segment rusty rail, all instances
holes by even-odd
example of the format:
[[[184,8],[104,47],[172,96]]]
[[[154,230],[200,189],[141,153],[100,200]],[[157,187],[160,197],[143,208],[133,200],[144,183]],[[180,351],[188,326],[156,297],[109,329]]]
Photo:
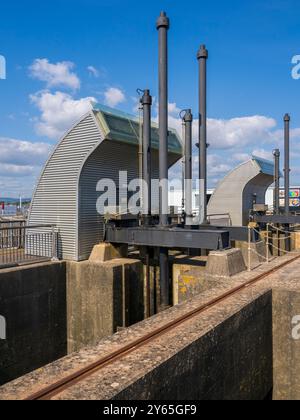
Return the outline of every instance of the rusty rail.
[[[183,315],[161,327],[156,329],[150,333],[134,341],[109,355],[98,360],[56,382],[44,388],[24,399],[25,400],[49,400],[87,378],[107,366],[133,352],[165,334],[182,324],[188,321],[202,313],[212,308],[221,302],[267,278],[274,273],[300,259],[300,254],[292,259],[287,261],[272,269],[255,277],[242,285],[236,287],[205,304]]]

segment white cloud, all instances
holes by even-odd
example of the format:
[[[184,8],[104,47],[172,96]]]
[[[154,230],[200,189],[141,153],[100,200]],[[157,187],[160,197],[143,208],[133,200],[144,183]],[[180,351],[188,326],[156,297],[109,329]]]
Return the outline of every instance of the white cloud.
[[[31,101],[37,106],[41,113],[41,116],[35,125],[36,130],[39,135],[42,135],[52,139],[57,139],[63,135],[81,117],[92,109],[92,103],[97,101],[95,98],[91,97],[82,98],[78,100],[74,99],[71,95],[61,92],[52,93],[48,91],[42,91],[30,96]]]
[[[90,75],[95,77],[98,78],[100,74],[98,70],[93,66],[88,66],[87,69]]]
[[[111,107],[115,107],[120,104],[126,101],[126,98],[124,93],[121,89],[112,87],[110,87],[104,92],[105,104]]]
[[[208,119],[208,140],[212,147],[216,149],[227,149],[235,147],[244,147],[254,143],[267,142],[274,138],[274,131],[273,131],[277,124],[274,119],[262,116],[252,116],[250,117],[234,118],[229,120],[215,119]]]
[[[47,83],[47,88],[58,87],[64,87],[69,88],[75,90],[80,88],[80,81],[77,75],[72,71],[75,65],[71,62],[66,61],[55,63],[57,64],[50,63],[48,59],[36,59],[33,63],[29,68],[31,76],[36,79]]]
[[[46,143],[42,143],[38,142],[34,143],[32,142],[8,138],[0,137],[0,147],[1,151],[0,160],[0,164],[11,165],[28,166],[32,167],[43,163],[47,158],[52,148],[52,146]]]
[[[21,177],[25,176],[32,175],[34,171],[34,167],[32,166],[24,166],[20,165],[6,164],[0,163],[0,175],[5,177],[9,174],[10,176]]]
[[[179,114],[181,110],[182,109],[178,108],[176,103],[169,103],[168,106],[168,110],[169,114],[174,116],[178,117]]]
[[[3,137],[0,137],[0,147],[1,151],[0,158],[0,188],[1,196],[16,197],[20,194],[27,197],[31,196],[34,185],[43,165],[49,156],[53,146],[46,143],[37,142],[35,143],[27,141]]]

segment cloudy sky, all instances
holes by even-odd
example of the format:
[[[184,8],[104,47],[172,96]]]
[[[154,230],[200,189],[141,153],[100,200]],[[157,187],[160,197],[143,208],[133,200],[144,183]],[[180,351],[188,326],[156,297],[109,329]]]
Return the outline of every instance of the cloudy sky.
[[[132,113],[136,108],[136,88],[150,88],[153,96],[157,98],[157,37],[155,22],[160,10],[165,9],[171,18],[170,41],[170,125],[182,131],[178,116],[181,109],[191,107],[197,116],[197,66],[196,53],[200,43],[205,43],[209,51],[208,69],[209,127],[209,186],[213,187],[231,168],[248,158],[252,153],[265,158],[272,158],[272,149],[283,146],[282,120],[284,113],[289,112],[292,118],[292,179],[294,184],[300,184],[300,116],[299,111],[300,77],[295,66],[300,55],[299,0],[234,0],[207,2],[192,0],[186,5],[178,0],[154,0],[147,2],[132,0],[76,0],[16,1],[1,4],[0,55],[5,56],[7,64],[7,80],[0,80],[0,197],[24,195],[30,197],[42,166],[59,139],[74,122],[90,109],[92,101],[96,101]],[[198,121],[195,121],[194,137],[196,142]],[[198,161],[195,157],[195,175]]]

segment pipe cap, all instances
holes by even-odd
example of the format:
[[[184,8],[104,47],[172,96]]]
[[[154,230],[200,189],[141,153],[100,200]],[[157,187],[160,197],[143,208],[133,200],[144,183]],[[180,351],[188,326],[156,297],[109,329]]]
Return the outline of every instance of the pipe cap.
[[[201,45],[199,49],[197,55],[197,57],[198,61],[200,59],[208,59],[208,50],[207,50],[205,45]]]
[[[163,27],[167,29],[171,28],[170,27],[170,21],[166,14],[166,12],[162,12],[157,20],[156,26],[158,30],[159,29]]]
[[[141,99],[140,101],[142,105],[152,105],[152,96],[150,94],[150,90],[146,89],[144,92],[144,94]]]
[[[191,110],[191,109],[187,110],[186,111],[186,112],[183,118],[185,122],[192,122],[193,120],[193,116]]]
[[[291,119],[289,114],[285,114],[284,119],[285,122],[289,122]]]

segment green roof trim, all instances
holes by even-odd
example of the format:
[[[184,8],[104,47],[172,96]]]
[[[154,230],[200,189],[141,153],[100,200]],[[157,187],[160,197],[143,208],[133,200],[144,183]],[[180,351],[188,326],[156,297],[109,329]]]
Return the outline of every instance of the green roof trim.
[[[139,144],[139,136],[140,124],[138,118],[114,109],[98,104],[94,106],[94,112],[106,136],[106,139],[114,141],[123,142],[135,146]],[[169,152],[182,156],[182,146],[180,138],[176,130],[172,129],[169,129]],[[158,125],[152,122],[152,129],[151,134],[152,148],[159,149],[159,136]]]
[[[267,175],[274,176],[275,170],[274,163],[265,159],[253,155],[252,158],[256,163],[259,167],[262,173]],[[281,174],[280,175],[281,177]]]

